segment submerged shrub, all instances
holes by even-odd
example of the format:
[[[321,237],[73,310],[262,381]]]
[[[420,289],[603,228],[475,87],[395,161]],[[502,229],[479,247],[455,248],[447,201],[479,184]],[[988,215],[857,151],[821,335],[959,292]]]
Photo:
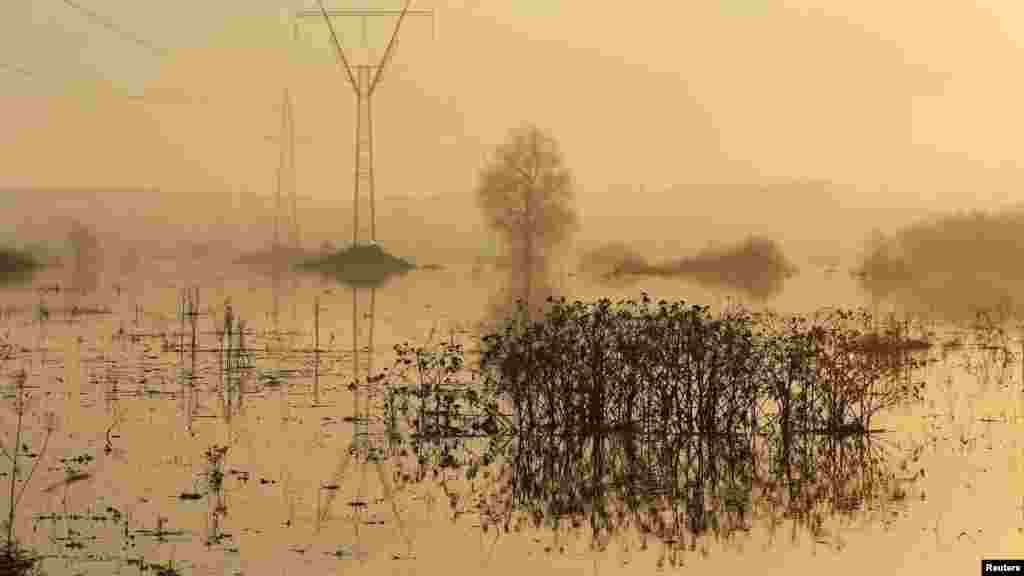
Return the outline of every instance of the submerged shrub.
[[[971,322],[977,309],[1006,309],[1019,318],[1024,308],[1019,296],[1024,285],[1024,274],[1015,264],[1024,254],[1024,237],[1020,234],[1024,223],[1024,210],[1021,205],[990,212],[973,211],[946,214],[921,220],[887,235],[875,231],[869,238],[860,262],[854,272],[862,289],[877,298],[889,298],[909,311],[934,314],[952,322]]]
[[[39,267],[39,263],[29,254],[14,250],[0,248],[0,284],[24,280],[29,278],[34,270]]]
[[[707,306],[652,300],[645,294],[638,300],[584,302],[549,299],[544,317],[531,322],[522,312],[482,339],[480,363],[469,384],[453,375],[463,366],[446,358],[462,350],[405,350],[406,365],[445,367],[412,402],[419,405],[418,454],[428,445],[474,471],[500,457],[507,483],[490,494],[509,522],[517,509],[552,519],[567,518],[575,525],[588,522],[594,537],[631,526],[658,528],[665,541],[680,542],[687,533],[692,539],[709,531],[722,536],[748,529],[752,516],[783,514],[812,524],[822,501],[836,511],[851,510],[851,499],[863,502],[879,491],[887,471],[864,448],[870,440],[872,417],[885,408],[920,399],[921,389],[902,376],[916,365],[902,332],[886,332],[882,345],[865,346],[873,322],[865,311],[824,310],[803,318],[735,309],[714,316]],[[452,456],[459,448],[460,422],[481,406],[509,411],[507,430],[482,435],[491,441],[490,448]],[[475,405],[459,405],[467,390],[474,390]],[[652,516],[651,507],[668,512]],[[484,453],[486,463],[473,455]]]

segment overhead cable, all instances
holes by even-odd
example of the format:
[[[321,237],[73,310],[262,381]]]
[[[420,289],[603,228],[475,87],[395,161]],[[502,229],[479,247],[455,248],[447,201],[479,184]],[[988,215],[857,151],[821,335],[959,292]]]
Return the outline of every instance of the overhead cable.
[[[117,25],[113,20],[106,16],[100,14],[72,0],[63,0],[64,3],[78,11],[95,24],[99,25],[120,36],[125,40],[148,50],[157,56],[162,57],[167,54],[167,50],[156,46],[150,42],[132,33]]]

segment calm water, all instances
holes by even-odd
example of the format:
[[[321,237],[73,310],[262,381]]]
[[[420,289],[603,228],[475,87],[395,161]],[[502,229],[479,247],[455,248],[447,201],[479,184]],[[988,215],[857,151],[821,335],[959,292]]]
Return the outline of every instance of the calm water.
[[[27,443],[33,452],[42,448],[44,412],[55,412],[58,423],[21,505],[16,525],[21,541],[50,556],[44,567],[49,574],[139,574],[139,563],[173,562],[183,574],[338,574],[350,571],[371,574],[462,574],[649,573],[655,569],[656,553],[614,543],[603,553],[586,552],[584,542],[560,554],[545,553],[551,534],[482,534],[470,510],[455,519],[441,490],[428,484],[405,489],[390,502],[374,466],[350,466],[336,491],[329,518],[319,521],[338,468],[352,441],[352,395],[346,387],[354,376],[391,365],[394,344],[464,331],[479,320],[495,283],[460,269],[412,273],[376,290],[359,292],[312,277],[275,281],[235,267],[155,263],[131,277],[106,282],[98,293],[74,301],[64,295],[24,289],[0,291],[1,306],[18,310],[0,318],[0,333],[17,346],[15,356],[0,368],[5,387],[17,370],[26,370],[32,399],[25,417]],[[687,554],[685,569],[702,572],[749,570],[761,573],[892,573],[900,568],[948,575],[976,572],[981,558],[1024,556],[1024,483],[1020,445],[1024,411],[1020,363],[1004,366],[976,351],[934,351],[935,360],[919,375],[929,382],[924,404],[882,416],[881,425],[899,430],[882,440],[894,451],[915,441],[926,445],[919,463],[927,472],[898,507],[864,514],[860,521],[829,524],[830,536],[819,544],[803,533],[793,542],[784,528],[773,539],[757,529],[738,543],[708,543],[707,554]],[[769,305],[782,311],[805,312],[824,306],[864,304],[849,278],[806,271]],[[227,297],[236,316],[245,321],[253,366],[240,394],[224,395],[217,333]],[[612,290],[567,277],[562,287],[574,298],[634,297],[644,288],[656,298],[722,304],[725,297],[665,279]],[[182,287],[200,286],[195,387],[186,386],[192,366],[189,324],[184,355],[176,349],[181,328],[177,310]],[[222,495],[208,494],[208,448],[224,445]],[[320,347],[326,349],[314,377],[314,299],[320,301]],[[74,305],[109,308],[111,313],[67,318],[64,310]],[[7,447],[16,421],[9,398],[2,409]],[[353,523],[351,505],[359,494],[368,502],[363,523]],[[63,278],[58,271],[37,277],[37,287]],[[48,321],[37,320],[40,301],[51,311]],[[77,482],[63,483],[70,473],[88,475]]]

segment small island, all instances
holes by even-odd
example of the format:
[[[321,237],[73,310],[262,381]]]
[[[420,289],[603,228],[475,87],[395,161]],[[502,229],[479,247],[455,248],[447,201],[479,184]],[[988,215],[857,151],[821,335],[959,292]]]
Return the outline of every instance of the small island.
[[[17,250],[5,248],[0,248],[0,284],[4,284],[24,281],[30,279],[32,274],[41,264],[29,254]]]
[[[336,252],[303,261],[297,266],[301,270],[318,272],[331,275],[340,282],[357,287],[372,287],[381,285],[390,278],[402,275],[416,268],[413,263],[389,254],[377,244],[356,244]]]

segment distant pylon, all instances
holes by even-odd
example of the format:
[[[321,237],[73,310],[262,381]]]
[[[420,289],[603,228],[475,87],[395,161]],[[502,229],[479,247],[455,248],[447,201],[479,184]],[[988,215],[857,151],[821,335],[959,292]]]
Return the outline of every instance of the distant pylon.
[[[295,159],[296,136],[295,136],[293,108],[289,91],[286,87],[282,96],[280,133],[278,137],[267,137],[268,140],[279,144],[279,164],[276,172],[275,185],[274,230],[273,248],[277,249],[281,244],[282,228],[287,228],[286,233],[288,244],[293,250],[299,249],[299,228],[297,216],[297,183]],[[289,196],[290,206],[286,224],[282,225],[281,221],[285,211],[282,197],[286,190]]]
[[[295,18],[322,17],[328,25],[337,56],[344,69],[349,83],[356,95],[355,156],[353,200],[353,245],[359,245],[359,203],[364,191],[368,193],[370,210],[370,244],[376,244],[375,200],[375,184],[373,154],[373,134],[372,97],[394,52],[397,35],[406,16],[430,16],[433,22],[435,12],[431,9],[410,10],[412,0],[406,0],[402,10],[369,10],[363,9],[325,10],[322,0],[318,0],[319,10],[299,10]],[[367,17],[398,15],[398,20],[384,53],[378,63],[351,64],[345,54],[330,18],[332,16],[356,16],[362,18],[365,39],[365,26]]]

